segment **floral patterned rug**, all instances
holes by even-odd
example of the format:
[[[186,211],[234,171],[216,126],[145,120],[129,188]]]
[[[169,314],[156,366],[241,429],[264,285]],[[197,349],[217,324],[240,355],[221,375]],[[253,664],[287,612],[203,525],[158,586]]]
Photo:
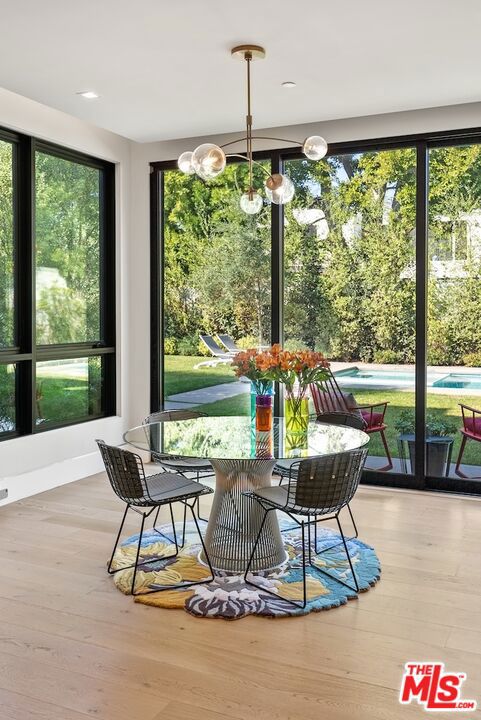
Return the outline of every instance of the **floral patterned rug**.
[[[288,519],[280,518],[280,525],[290,562],[272,571],[256,571],[252,579],[259,589],[246,584],[242,575],[217,570],[214,582],[190,586],[185,589],[165,590],[161,592],[135,596],[136,602],[163,608],[179,608],[199,617],[238,619],[251,614],[273,617],[283,617],[330,609],[344,604],[349,600],[357,597],[357,593],[332,579],[308,567],[307,587],[309,601],[306,609],[296,608],[281,598],[302,601],[301,537],[299,529],[291,530]],[[193,523],[187,523],[186,545],[175,558],[163,561],[164,556],[172,554],[174,547],[153,530],[145,531],[142,542],[140,560],[149,562],[137,571],[136,589],[140,592],[171,584],[196,581],[208,577],[208,569],[198,559],[201,546]],[[344,581],[353,584],[348,562],[341,544],[331,548],[337,542],[341,542],[340,536],[332,530],[320,526],[318,530],[318,550],[329,548],[314,560],[317,566]],[[361,592],[369,590],[380,578],[380,563],[373,548],[357,539],[347,541]],[[138,534],[123,541],[115,556],[113,568],[117,569],[134,563],[137,548]],[[133,569],[118,571],[113,577],[117,588],[126,594],[130,594]],[[157,528],[167,536],[172,537],[171,525]],[[278,598],[263,591],[262,586],[279,594]],[[180,523],[176,526],[178,539],[182,532]]]

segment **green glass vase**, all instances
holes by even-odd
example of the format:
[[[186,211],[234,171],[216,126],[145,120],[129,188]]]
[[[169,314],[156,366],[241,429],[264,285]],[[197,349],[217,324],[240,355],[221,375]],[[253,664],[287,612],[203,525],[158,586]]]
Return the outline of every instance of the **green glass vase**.
[[[285,422],[286,432],[290,434],[299,433],[305,435],[307,432],[309,421],[308,397],[298,398],[288,398],[285,399]]]

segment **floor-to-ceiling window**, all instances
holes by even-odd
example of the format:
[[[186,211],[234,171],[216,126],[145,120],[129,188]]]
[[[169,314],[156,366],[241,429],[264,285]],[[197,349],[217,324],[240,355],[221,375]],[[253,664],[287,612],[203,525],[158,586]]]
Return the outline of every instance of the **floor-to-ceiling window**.
[[[481,476],[481,444],[475,437],[481,438],[481,144],[467,144],[431,148],[429,152],[429,174],[428,295],[428,351],[427,436],[437,431],[436,420],[442,419],[441,435],[438,439],[437,466],[447,475],[456,475],[455,463],[458,458],[463,437],[467,438],[458,473]],[[460,432],[467,428],[468,436]],[[431,464],[437,461],[434,454]],[[448,456],[452,463],[447,466]]]
[[[1,357],[14,348],[15,342],[14,291],[15,285],[14,199],[13,190],[13,182],[15,167],[15,144],[0,139],[0,437],[15,431],[16,425],[16,363],[2,362]]]
[[[246,163],[231,163],[217,180],[205,183],[196,176],[187,176],[174,169],[165,171],[162,178],[163,216],[163,363],[164,407],[174,409],[193,407],[209,414],[222,415],[247,413],[249,409],[248,384],[237,381],[230,364],[214,357],[199,336],[204,335],[226,352],[218,335],[230,335],[241,348],[270,344],[270,210],[267,204],[258,215],[248,216],[239,207],[239,197],[247,181]],[[262,181],[263,171],[255,166],[256,181]]]
[[[403,446],[398,443],[400,422],[412,423],[414,432],[415,340],[415,234],[416,158],[414,148],[331,155],[320,163],[303,159],[285,160],[285,172],[292,178],[297,191],[292,202],[285,207],[284,243],[284,345],[289,348],[307,347],[321,351],[330,361],[342,391],[364,409],[365,416],[387,427],[371,434],[368,466],[377,469],[401,469]]]
[[[41,431],[110,414],[115,411],[115,302],[114,171],[110,164],[37,141],[25,136],[5,133],[5,139],[0,139],[0,436],[4,438]]]
[[[223,281],[228,274],[239,272],[238,245],[232,251],[228,199],[238,203],[239,188],[228,173],[209,185],[185,176],[180,182],[174,164],[153,163],[153,186],[154,248],[163,245],[165,263],[157,253],[158,279],[163,277],[165,391],[162,396],[158,373],[162,363],[154,364],[152,406],[181,407],[182,397],[172,397],[168,366],[175,359],[167,354],[176,348],[167,329],[173,306],[178,313],[189,299],[188,317],[194,319],[197,332],[230,333],[239,343],[264,344],[270,329],[271,341],[281,340],[287,348],[311,347],[323,352],[329,359],[339,385],[359,406],[368,406],[385,426],[385,445],[381,432],[371,432],[368,478],[373,482],[420,488],[429,487],[480,493],[481,443],[471,436],[467,441],[458,474],[454,467],[467,430],[481,438],[481,345],[479,325],[479,273],[481,269],[481,189],[480,132],[474,130],[334,145],[324,160],[312,163],[294,148],[262,154],[265,166],[290,175],[297,191],[292,202],[281,208],[267,205],[255,222],[251,255],[266,282],[257,287],[251,280],[235,298],[249,298],[251,312],[257,305],[256,287],[265,301],[261,333],[235,321],[225,310],[233,296]],[[186,211],[202,220],[206,214],[215,218],[215,242],[205,233],[202,259],[197,259],[210,283],[192,282],[183,254],[192,246],[181,242],[185,227],[179,220]],[[205,405],[208,412],[219,414],[248,410],[239,400]],[[212,369],[207,368],[202,385],[225,385],[229,378],[220,365],[221,381],[207,378]],[[153,347],[159,343],[161,324],[153,324]],[[158,312],[160,295],[153,293],[153,313]],[[172,242],[175,250],[177,277],[172,272]],[[214,278],[219,292],[206,293]],[[386,462],[386,444],[393,463]],[[239,227],[248,221],[239,214]],[[461,404],[468,407],[463,420]]]

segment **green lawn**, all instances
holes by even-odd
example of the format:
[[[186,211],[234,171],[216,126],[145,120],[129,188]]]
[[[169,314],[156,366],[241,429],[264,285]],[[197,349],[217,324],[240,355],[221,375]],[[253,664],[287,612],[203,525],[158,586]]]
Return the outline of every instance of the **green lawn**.
[[[414,409],[414,392],[375,390],[356,391],[355,397],[359,404],[366,404],[384,401],[389,401],[386,417],[387,428],[386,436],[393,457],[399,457],[397,445],[397,432],[394,427],[397,418],[404,409]],[[455,422],[461,427],[461,420],[459,402],[481,407],[481,398],[471,398],[467,396],[454,396],[435,394],[428,394],[428,409]],[[225,400],[199,406],[197,408],[211,415],[228,415],[247,414],[249,410],[249,395],[241,395]],[[481,465],[481,443],[469,442],[463,458],[463,464]],[[370,446],[370,455],[383,456],[384,451],[379,434],[375,433],[371,435]],[[457,458],[461,437],[460,433],[457,433],[453,449],[453,462]]]
[[[234,372],[227,364],[221,364],[216,367],[202,367],[194,370],[194,365],[209,359],[204,357],[182,356],[165,356],[165,397],[175,394],[228,382],[234,382],[236,379]]]
[[[39,391],[37,397],[36,409],[38,415],[44,422],[53,421],[67,421],[88,416],[100,412],[100,397],[93,392],[89,392],[88,381],[83,379],[63,377],[42,378],[38,386]]]

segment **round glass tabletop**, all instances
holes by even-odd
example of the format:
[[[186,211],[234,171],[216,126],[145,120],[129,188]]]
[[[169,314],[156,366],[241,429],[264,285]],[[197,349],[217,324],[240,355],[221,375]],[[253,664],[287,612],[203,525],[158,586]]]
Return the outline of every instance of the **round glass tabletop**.
[[[271,459],[276,460],[319,456],[337,453],[362,447],[368,443],[369,437],[366,433],[350,427],[310,422],[306,432],[294,433],[286,431],[284,418],[274,418],[272,432],[256,432],[254,423],[249,416],[219,416],[217,417],[200,417],[188,420],[159,422],[136,427],[127,431],[124,435],[125,442],[138,449],[164,455],[191,458],[239,460]]]

